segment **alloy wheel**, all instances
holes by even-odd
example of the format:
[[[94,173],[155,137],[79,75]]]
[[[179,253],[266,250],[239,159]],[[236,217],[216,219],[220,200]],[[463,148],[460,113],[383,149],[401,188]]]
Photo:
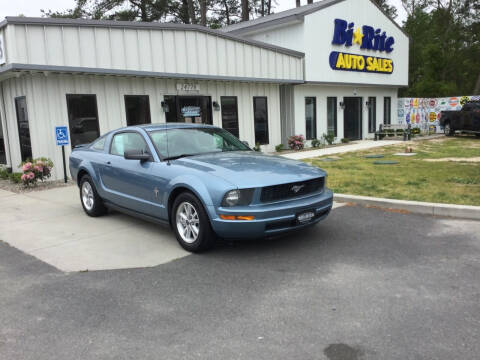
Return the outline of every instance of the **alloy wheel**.
[[[176,213],[176,224],[178,232],[183,241],[189,244],[194,243],[198,239],[200,228],[200,223],[198,213],[194,206],[188,202],[182,202],[178,207]]]
[[[94,195],[93,190],[91,184],[87,181],[85,181],[82,185],[82,200],[83,204],[87,210],[87,211],[91,211],[93,209],[94,205]]]

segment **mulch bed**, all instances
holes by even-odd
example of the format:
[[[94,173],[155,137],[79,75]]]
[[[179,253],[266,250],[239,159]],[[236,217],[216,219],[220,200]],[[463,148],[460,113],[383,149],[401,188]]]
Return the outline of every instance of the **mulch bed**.
[[[36,186],[25,187],[21,184],[17,184],[12,182],[8,180],[4,180],[0,179],[0,189],[16,193],[27,193],[37,191],[49,190],[50,189],[74,185],[74,182],[70,180],[66,183],[64,183],[64,180],[56,180],[52,181],[38,182]]]

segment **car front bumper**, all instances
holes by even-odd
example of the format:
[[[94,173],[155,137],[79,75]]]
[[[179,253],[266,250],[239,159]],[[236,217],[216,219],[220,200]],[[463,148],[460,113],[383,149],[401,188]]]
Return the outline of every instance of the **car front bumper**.
[[[294,199],[270,204],[260,204],[234,208],[222,207],[216,208],[212,206],[208,207],[209,214],[211,219],[212,227],[218,236],[225,238],[241,239],[250,238],[259,238],[273,236],[286,232],[310,226],[318,222],[327,217],[332,207],[333,201],[333,192],[326,188],[322,193],[298,199]],[[227,215],[246,215],[255,216],[255,220],[224,220],[219,217],[220,214]],[[315,215],[311,220],[305,223],[301,223],[297,221],[297,215],[306,211],[312,211]]]

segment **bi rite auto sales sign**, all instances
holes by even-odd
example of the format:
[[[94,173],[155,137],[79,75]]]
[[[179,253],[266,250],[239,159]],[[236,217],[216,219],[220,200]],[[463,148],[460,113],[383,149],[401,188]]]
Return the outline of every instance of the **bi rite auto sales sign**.
[[[332,43],[334,45],[343,45],[349,48],[356,44],[362,50],[369,50],[389,54],[394,50],[393,46],[396,40],[391,36],[387,36],[386,32],[378,28],[376,29],[367,25],[363,25],[361,29],[352,22],[348,23],[347,21],[340,19],[335,19],[334,33]],[[336,51],[331,51],[329,59],[330,67],[334,70],[352,71],[387,74],[392,74],[394,66],[393,60],[378,56],[356,54]]]

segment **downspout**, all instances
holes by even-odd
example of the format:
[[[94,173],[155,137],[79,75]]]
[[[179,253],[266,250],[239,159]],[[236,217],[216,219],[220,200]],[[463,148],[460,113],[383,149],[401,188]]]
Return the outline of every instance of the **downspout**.
[[[1,81],[1,94],[3,110],[3,115],[5,126],[5,128],[1,127],[4,133],[4,139],[7,139],[8,149],[8,153],[10,168],[13,169],[12,156],[10,145],[10,139],[8,129],[8,123],[6,115],[6,109],[4,93],[4,83],[5,82]],[[7,147],[4,140],[5,151],[7,151]],[[7,166],[8,168],[8,163]]]

